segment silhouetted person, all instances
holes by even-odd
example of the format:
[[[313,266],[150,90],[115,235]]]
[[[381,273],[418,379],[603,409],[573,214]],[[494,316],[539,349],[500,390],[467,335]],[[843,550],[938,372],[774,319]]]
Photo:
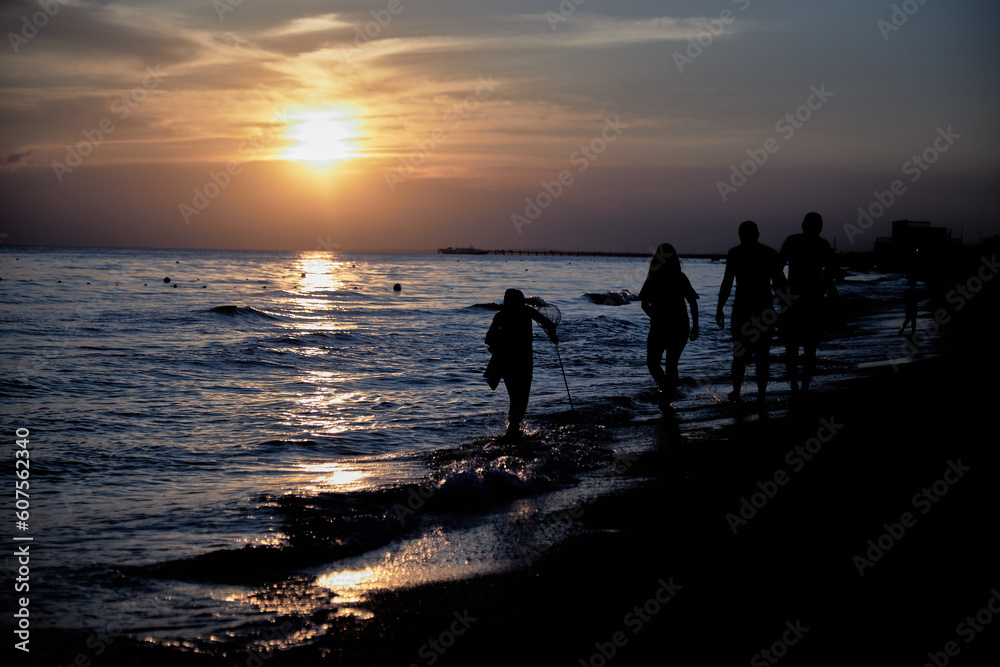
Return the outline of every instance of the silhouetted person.
[[[505,437],[515,437],[520,434],[520,425],[526,412],[532,378],[533,363],[532,340],[532,319],[542,325],[553,343],[558,343],[554,323],[526,304],[524,295],[520,290],[510,289],[505,291],[503,307],[496,314],[485,339],[492,355],[484,376],[494,390],[503,378],[510,399],[509,422]]]
[[[899,335],[903,335],[905,329],[908,323],[911,327],[911,335],[916,335],[916,324],[918,309],[919,294],[917,288],[917,280],[913,277],[908,278],[908,288],[904,294],[905,310],[905,318],[899,330]]]
[[[819,236],[823,223],[819,213],[811,212],[804,217],[802,224],[802,233],[789,236],[783,244],[779,253],[782,268],[788,263],[788,301],[782,316],[782,331],[786,345],[786,365],[792,394],[798,393],[797,362],[799,346],[803,349],[802,391],[807,391],[815,370],[817,348],[823,332],[824,310],[824,296],[833,284],[831,277],[834,261],[833,251],[829,243]]]
[[[770,372],[769,350],[778,316],[774,306],[771,284],[782,289],[786,283],[776,251],[758,242],[759,232],[756,223],[746,220],[739,227],[740,245],[729,250],[724,276],[719,295],[716,317],[717,325],[724,327],[724,307],[728,299],[735,279],[736,291],[730,326],[734,345],[734,354],[732,366],[732,392],[728,395],[731,402],[739,401],[747,363],[751,361],[755,362],[758,391],[758,401],[763,403]]]
[[[678,380],[678,361],[688,339],[695,341],[698,336],[698,296],[687,277],[682,271],[678,256],[672,245],[664,243],[657,248],[650,263],[648,274],[639,295],[643,311],[650,317],[650,325],[647,341],[647,368],[662,392],[672,392],[676,387]],[[693,327],[689,322],[685,299],[690,306]],[[660,365],[666,352],[666,372]]]

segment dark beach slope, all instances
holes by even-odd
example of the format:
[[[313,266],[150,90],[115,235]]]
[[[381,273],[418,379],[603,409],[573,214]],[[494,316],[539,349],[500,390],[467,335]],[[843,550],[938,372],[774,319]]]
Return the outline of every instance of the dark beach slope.
[[[737,419],[707,440],[684,438],[670,413],[653,425],[621,427],[618,438],[649,441],[649,453],[629,462],[637,483],[631,491],[579,508],[581,534],[557,546],[524,571],[378,594],[369,603],[373,619],[329,618],[330,633],[314,644],[261,657],[244,653],[210,657],[119,641],[109,647],[99,664],[313,665],[799,665],[992,665],[1000,646],[1000,611],[998,552],[1000,545],[997,438],[998,284],[968,303],[950,330],[951,346],[945,356],[877,371],[815,396],[780,419]]]
[[[993,624],[984,624],[993,589],[1000,590],[999,459],[997,455],[998,290],[992,288],[966,308],[949,332],[952,340],[949,355],[888,369],[814,398],[784,419],[735,423],[708,441],[684,441],[669,414],[656,426],[624,428],[619,437],[653,439],[656,451],[632,462],[634,472],[655,478],[631,492],[580,508],[585,533],[557,547],[526,572],[384,594],[375,599],[375,621],[361,636],[329,642],[330,656],[351,664],[524,665],[768,665],[918,665],[951,662],[957,665],[993,664],[1000,644],[1000,613]],[[450,642],[450,622],[467,611],[476,621],[441,654],[428,641]],[[744,523],[737,522],[743,497],[760,502],[758,481],[774,495]],[[829,440],[813,454],[794,452],[812,438]]]

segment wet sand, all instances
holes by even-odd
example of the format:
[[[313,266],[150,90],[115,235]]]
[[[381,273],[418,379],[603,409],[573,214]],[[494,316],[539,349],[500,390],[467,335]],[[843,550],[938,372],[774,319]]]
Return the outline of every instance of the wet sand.
[[[997,299],[993,293],[972,305],[950,333],[953,345],[945,356],[892,368],[885,367],[804,401],[781,418],[735,420],[707,440],[684,439],[671,413],[654,423],[621,427],[616,438],[649,442],[649,452],[628,463],[637,483],[631,491],[578,508],[582,531],[523,570],[465,581],[378,593],[369,602],[370,620],[329,616],[330,633],[310,646],[280,652],[206,657],[119,640],[109,646],[99,664],[150,664],[305,665],[731,665],[898,665],[988,664],[1000,646],[1000,615],[987,610],[995,590],[1000,590],[997,457]],[[56,649],[49,664],[64,664],[73,654]],[[62,637],[65,646],[79,645],[80,637]],[[291,631],[277,620],[274,633]]]
[[[657,425],[623,428],[618,437],[651,439],[656,451],[630,462],[635,474],[654,477],[633,491],[579,508],[585,533],[558,546],[528,570],[471,581],[382,594],[374,600],[375,619],[363,633],[329,641],[330,653],[347,664],[536,665],[760,664],[855,665],[924,664],[934,657],[964,665],[987,664],[1000,644],[1000,614],[995,625],[958,625],[983,610],[1000,584],[998,508],[1000,504],[996,427],[998,355],[994,343],[996,299],[979,304],[956,329],[950,355],[877,372],[811,398],[782,419],[735,421],[710,441],[684,441],[669,413]],[[449,636],[454,611],[477,619],[443,652]],[[763,505],[744,523],[737,522],[743,497]]]

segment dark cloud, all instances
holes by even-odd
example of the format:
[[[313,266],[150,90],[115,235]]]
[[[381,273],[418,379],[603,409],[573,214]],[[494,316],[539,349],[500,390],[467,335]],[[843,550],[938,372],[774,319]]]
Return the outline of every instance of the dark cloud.
[[[13,153],[2,159],[2,164],[9,165],[16,164],[35,151],[33,149],[29,149],[29,150],[17,153]]]
[[[5,4],[0,13],[0,24],[5,26],[9,32],[32,35],[27,44],[19,44],[18,56],[36,55],[41,52],[67,55],[75,59],[91,59],[96,61],[109,57],[122,57],[135,60],[144,65],[179,63],[196,57],[201,48],[197,43],[179,35],[164,35],[158,29],[163,27],[156,14],[150,12],[147,26],[131,26],[115,20],[109,8],[89,4],[71,5],[56,4],[59,8],[58,14],[47,18],[42,27],[35,27],[37,34],[25,27],[24,16],[30,20],[41,11],[37,3],[20,0]]]

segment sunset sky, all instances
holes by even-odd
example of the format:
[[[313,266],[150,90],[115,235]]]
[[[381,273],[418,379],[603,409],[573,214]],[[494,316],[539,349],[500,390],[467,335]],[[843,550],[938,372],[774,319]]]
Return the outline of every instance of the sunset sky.
[[[1000,113],[998,5],[984,0],[910,0],[896,4],[866,0],[563,1],[397,0],[329,1],[202,0],[3,2],[0,16],[5,41],[0,58],[0,186],[3,244],[291,249],[432,249],[446,245],[642,251],[667,241],[683,252],[716,252],[736,244],[738,222],[754,218],[764,241],[776,246],[814,209],[825,217],[824,235],[843,249],[870,250],[877,236],[889,236],[891,220],[909,218],[949,227],[969,243],[999,232]],[[876,213],[869,228],[850,233],[861,208]]]

